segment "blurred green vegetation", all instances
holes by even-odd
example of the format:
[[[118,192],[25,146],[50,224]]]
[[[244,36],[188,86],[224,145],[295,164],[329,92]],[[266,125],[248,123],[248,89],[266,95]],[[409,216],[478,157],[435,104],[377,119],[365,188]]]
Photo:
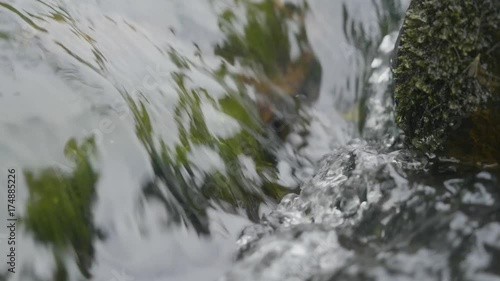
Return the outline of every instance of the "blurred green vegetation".
[[[289,116],[298,115],[297,110],[303,102],[309,104],[318,98],[322,75],[322,68],[308,40],[305,25],[305,18],[309,9],[307,1],[294,4],[273,0],[252,1],[248,0],[233,0],[234,5],[222,11],[219,16],[219,29],[226,35],[222,43],[215,45],[215,54],[220,56],[232,65],[240,65],[245,69],[237,74],[239,80],[244,83],[253,86],[260,95],[258,105],[262,119],[267,122],[273,121],[273,110],[281,111],[281,113]],[[292,55],[292,46],[296,46],[298,53]],[[242,11],[245,15],[244,19],[236,15]],[[284,122],[293,123],[289,120],[280,120]]]
[[[210,69],[202,62],[195,62],[171,48],[167,57],[178,69],[170,74],[174,84],[172,89],[179,98],[178,103],[172,114],[178,130],[180,143],[174,146],[168,146],[159,134],[158,122],[163,122],[153,118],[151,105],[145,96],[122,92],[133,115],[137,137],[147,151],[154,176],[141,187],[146,200],[159,200],[164,206],[171,222],[192,228],[201,235],[210,235],[207,213],[209,208],[217,206],[228,212],[245,211],[251,220],[258,221],[258,210],[262,203],[278,202],[283,196],[292,191],[278,184],[276,151],[281,143],[284,131],[275,131],[271,123],[273,119],[264,113],[272,112],[280,103],[288,105],[293,96],[302,92],[317,97],[321,75],[321,67],[307,41],[303,19],[307,6],[300,7],[280,4],[276,1],[266,0],[261,2],[237,1],[245,11],[248,20],[241,35],[233,25],[234,15],[227,9],[220,17],[221,29],[227,36],[222,44],[215,47],[215,53],[226,60],[216,69]],[[65,266],[65,257],[73,250],[76,256],[78,266],[84,277],[91,278],[90,269],[94,255],[93,239],[103,236],[93,224],[92,215],[92,206],[95,199],[95,188],[99,175],[92,165],[92,158],[96,149],[94,140],[90,137],[78,144],[75,139],[69,139],[64,150],[66,157],[75,165],[69,173],[52,166],[37,172],[26,170],[25,177],[28,185],[29,197],[23,222],[37,240],[53,247],[56,264],[54,280],[67,280],[68,276]],[[82,63],[102,74],[105,62],[91,38],[80,31],[70,15],[63,13],[51,13],[49,18],[69,25],[78,37],[90,45],[100,68],[93,67],[59,42],[62,49]],[[221,137],[214,134],[203,111],[204,107],[212,107],[218,113],[235,122],[240,128],[228,137]],[[210,163],[225,169],[208,171],[204,170],[199,163],[193,163],[188,156],[201,147],[213,151],[221,159],[206,159],[207,162],[219,160],[223,163]],[[223,88],[224,94],[215,95],[203,87],[191,86],[189,74],[192,70],[201,73]],[[237,61],[251,72],[246,73],[232,73],[226,65]],[[290,57],[291,39],[300,47],[300,56],[294,59]],[[267,98],[251,100],[247,86],[253,86],[258,94]],[[291,33],[290,25],[293,21],[300,26],[298,33]],[[293,103],[291,110],[296,114],[301,104]]]
[[[9,4],[2,1],[0,1],[0,7],[10,11],[15,14],[26,23],[36,30],[42,32],[46,32],[48,31],[43,28],[34,23],[32,19],[24,14],[13,6]]]
[[[257,2],[245,0],[246,1],[234,1],[244,7],[246,14],[245,18],[246,22],[241,35],[238,30],[239,24],[235,11],[231,9],[227,9],[220,15],[219,24],[221,31],[226,34],[226,40],[215,48],[215,53],[225,58],[232,64],[237,61],[244,65],[254,67],[261,67],[264,73],[270,77],[279,71],[286,65],[290,63],[290,48],[289,28],[286,21],[290,16],[290,11],[277,7],[276,1],[269,0]]]
[[[258,221],[258,208],[262,202],[278,202],[289,190],[278,184],[275,152],[280,143],[280,137],[284,137],[285,130],[275,131],[271,123],[275,121],[273,110],[284,104],[296,114],[300,105],[293,103],[293,96],[302,91],[317,97],[321,75],[321,68],[309,45],[305,31],[304,18],[308,8],[305,1],[299,6],[268,0],[258,1],[234,1],[235,6],[225,9],[219,16],[219,27],[226,36],[222,43],[215,46],[215,54],[225,59],[218,69],[206,69],[202,71],[226,91],[224,96],[216,99],[206,88],[186,86],[190,71],[201,71],[202,67],[172,49],[168,53],[170,59],[179,69],[171,74],[179,100],[174,115],[181,144],[169,148],[161,138],[155,135],[154,123],[148,110],[149,104],[146,99],[135,99],[124,93],[135,119],[137,135],[148,152],[155,175],[154,179],[144,184],[144,192],[148,198],[163,202],[173,222],[188,224],[202,234],[209,233],[206,209],[214,204],[232,212],[240,208],[244,209],[250,219]],[[201,107],[208,105],[237,122],[241,130],[231,137],[223,138],[212,134]],[[196,163],[191,163],[187,156],[197,147],[204,147],[216,153],[222,160],[225,170],[208,172],[200,170]],[[250,159],[254,166],[257,177],[250,177],[242,159]],[[226,63],[233,64],[237,62],[245,68],[243,72],[229,72]],[[291,59],[290,52],[292,42],[300,46],[299,58]],[[254,87],[258,96],[256,101],[250,99],[247,90],[248,85]],[[235,14],[237,8],[245,12],[245,21],[240,23]],[[301,27],[295,33],[291,32],[291,23]],[[227,86],[227,79],[235,83],[236,89]],[[207,161],[219,161],[216,159],[207,159]],[[200,172],[203,182],[199,182]]]
[[[244,208],[251,219],[258,220],[258,208],[261,203],[269,200],[275,202],[290,191],[276,183],[277,177],[276,163],[273,155],[272,136],[265,134],[272,134],[261,122],[254,107],[250,106],[251,102],[243,93],[233,91],[218,100],[213,99],[204,88],[188,88],[185,84],[186,75],[179,73],[172,73],[180,99],[174,115],[178,128],[181,143],[173,148],[167,147],[162,139],[155,138],[154,130],[145,101],[135,101],[129,96],[128,101],[136,122],[136,133],[148,152],[155,175],[155,178],[144,186],[144,191],[148,197],[156,198],[165,204],[174,221],[191,225],[200,233],[207,234],[209,230],[206,215],[206,208],[215,203],[229,211],[234,211],[238,208]],[[230,137],[224,138],[213,135],[207,126],[201,107],[203,103],[207,103],[238,122],[242,130]],[[197,164],[189,162],[188,157],[194,146],[203,146],[217,153],[222,160],[226,170],[208,173],[198,169]],[[249,157],[254,163],[259,179],[253,179],[244,175],[245,168],[239,157]],[[171,198],[167,198],[158,190],[164,186]],[[204,179],[201,184],[196,182],[196,176],[200,171]],[[217,78],[215,73],[213,79],[222,84],[224,79]],[[218,161],[212,158],[206,161]],[[190,120],[183,120],[187,115]]]
[[[97,233],[92,221],[92,207],[95,197],[95,186],[99,176],[93,167],[91,161],[92,157],[95,153],[95,143],[92,137],[84,140],[79,145],[74,138],[68,141],[64,150],[65,155],[74,166],[72,172],[65,172],[56,167],[50,167],[36,173],[25,169],[24,174],[28,188],[29,196],[26,207],[26,215],[22,218],[22,222],[33,234],[36,240],[53,246],[55,258],[57,262],[56,280],[65,280],[66,273],[62,262],[63,256],[70,247],[77,256],[77,263],[80,270],[85,277],[90,278],[90,269],[94,254],[94,250],[92,242]]]

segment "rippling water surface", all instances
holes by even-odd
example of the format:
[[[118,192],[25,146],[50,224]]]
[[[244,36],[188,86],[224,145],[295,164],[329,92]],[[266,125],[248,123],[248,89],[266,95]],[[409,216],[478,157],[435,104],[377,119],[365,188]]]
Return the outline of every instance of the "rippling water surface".
[[[435,163],[401,150],[398,132],[392,122],[389,60],[408,1],[332,1],[210,0],[140,1],[114,0],[56,1],[0,1],[0,166],[6,179],[7,169],[16,168],[17,191],[15,204],[18,221],[15,274],[8,273],[6,231],[0,231],[0,280],[373,280],[499,280],[500,225],[498,215],[499,198],[496,172],[463,167],[455,163]],[[7,222],[7,201],[2,199],[0,218]]]

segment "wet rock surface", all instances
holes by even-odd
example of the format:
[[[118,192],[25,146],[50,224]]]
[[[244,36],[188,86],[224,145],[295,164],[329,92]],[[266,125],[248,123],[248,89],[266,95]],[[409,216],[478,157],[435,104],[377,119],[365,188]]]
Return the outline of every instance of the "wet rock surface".
[[[498,1],[487,0],[439,1],[426,0],[424,1],[412,1],[403,24],[394,61],[394,73],[396,112],[396,121],[407,137],[406,143],[413,148],[428,153],[436,153],[470,162],[494,163],[500,159],[498,129],[500,98],[500,5]]]

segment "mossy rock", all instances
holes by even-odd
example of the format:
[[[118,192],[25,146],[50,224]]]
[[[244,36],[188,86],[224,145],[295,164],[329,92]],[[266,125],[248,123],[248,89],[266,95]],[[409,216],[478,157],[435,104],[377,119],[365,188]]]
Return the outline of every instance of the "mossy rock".
[[[394,98],[396,109],[396,122],[405,133],[407,145],[421,151],[459,159],[468,162],[495,163],[500,159],[500,68],[500,1],[494,0],[414,0],[408,9],[398,41],[393,63],[393,70],[395,86]]]

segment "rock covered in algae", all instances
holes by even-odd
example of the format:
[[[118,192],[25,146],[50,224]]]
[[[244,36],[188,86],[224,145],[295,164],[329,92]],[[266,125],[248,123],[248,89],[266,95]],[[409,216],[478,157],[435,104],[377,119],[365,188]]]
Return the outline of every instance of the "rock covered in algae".
[[[395,89],[396,121],[407,137],[406,141],[408,145],[424,152],[434,153],[467,161],[489,163],[498,162],[500,156],[500,0],[421,0],[412,2],[408,10],[401,32],[393,63]]]

